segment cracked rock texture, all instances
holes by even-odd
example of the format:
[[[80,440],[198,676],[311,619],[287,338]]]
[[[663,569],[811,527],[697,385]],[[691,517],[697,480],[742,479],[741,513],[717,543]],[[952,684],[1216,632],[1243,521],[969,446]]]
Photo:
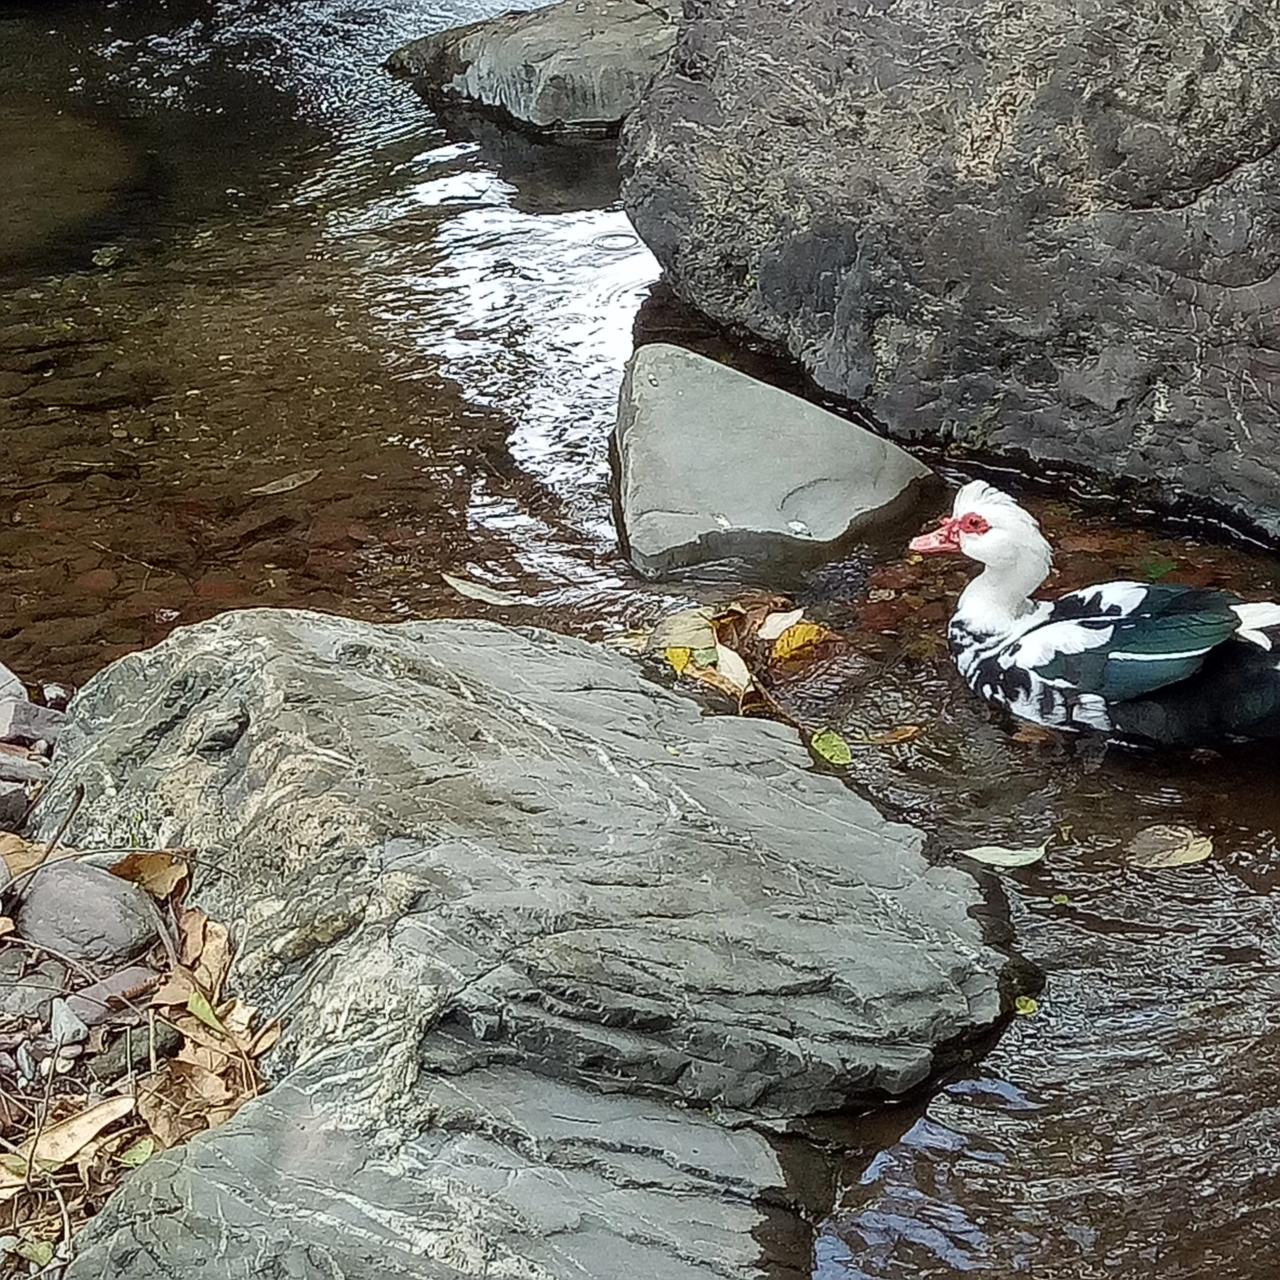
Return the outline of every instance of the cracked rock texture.
[[[619,466],[619,504],[630,560],[641,573],[654,578],[684,568],[733,558],[751,563],[780,558],[814,561],[831,556],[843,539],[904,515],[914,507],[930,470],[897,446],[843,418],[700,355],[672,345],[657,343],[641,347],[631,358],[621,391],[615,450]]]
[[[744,326],[788,349],[826,390],[864,403],[895,436],[942,441],[1042,468],[1063,462],[1160,501],[1210,500],[1238,526],[1280,536],[1280,80],[1280,9],[1216,0],[1106,4],[1096,0],[900,0],[871,4],[861,0],[687,0],[673,57],[627,125],[624,203],[679,294],[718,320]]]
[[[387,63],[391,69],[416,81],[425,95],[476,104],[501,111],[516,120],[543,129],[606,129],[617,126],[635,107],[649,82],[668,56],[675,37],[675,20],[664,7],[639,0],[567,0],[528,12],[511,13],[423,37],[398,50]]]
[[[816,774],[791,731],[764,721],[704,716],[696,704],[648,682],[628,659],[567,637],[476,622],[445,621],[382,627],[302,612],[246,611],[190,628],[96,676],[73,704],[46,813],[59,814],[77,781],[89,797],[67,839],[81,844],[132,839],[195,845],[223,874],[203,877],[197,901],[232,926],[239,949],[232,984],[252,1002],[286,1017],[286,1036],[266,1063],[281,1083],[222,1129],[147,1162],[85,1232],[67,1276],[82,1280],[212,1277],[500,1277],[680,1280],[808,1275],[804,1230],[769,1133],[801,1117],[905,1092],[957,1055],[1001,1015],[1004,956],[986,945],[973,914],[979,891],[966,874],[925,861],[919,832],[889,822],[835,779]]]

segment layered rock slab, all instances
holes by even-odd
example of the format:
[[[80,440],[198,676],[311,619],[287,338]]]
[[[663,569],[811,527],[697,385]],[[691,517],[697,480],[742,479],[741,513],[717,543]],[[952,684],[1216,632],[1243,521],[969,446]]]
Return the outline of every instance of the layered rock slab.
[[[392,70],[413,80],[425,96],[488,108],[540,130],[614,130],[637,104],[646,86],[667,58],[675,38],[675,18],[662,7],[635,0],[568,0],[562,3],[485,20],[422,37],[394,53],[387,63]]]
[[[377,626],[298,612],[250,611],[193,627],[108,669],[81,692],[61,745],[49,813],[82,781],[89,797],[67,838],[74,843],[170,842],[196,846],[207,866],[199,902],[233,927],[239,949],[233,985],[288,1028],[268,1064],[283,1083],[224,1128],[147,1163],[88,1230],[69,1276],[289,1275],[742,1277],[783,1274],[796,1260],[769,1256],[758,1227],[788,1196],[775,1152],[757,1129],[899,1093],[917,1085],[1000,1018],[1006,957],[989,946],[972,914],[979,892],[965,873],[926,862],[919,832],[888,821],[836,780],[816,774],[790,731],[764,721],[704,717],[696,704],[646,681],[626,658],[550,633],[463,621]]]

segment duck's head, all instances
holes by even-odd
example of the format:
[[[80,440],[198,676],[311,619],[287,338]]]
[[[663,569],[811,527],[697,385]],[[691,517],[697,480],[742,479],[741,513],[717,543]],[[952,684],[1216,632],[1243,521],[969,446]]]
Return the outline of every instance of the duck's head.
[[[956,494],[951,515],[943,518],[936,529],[912,540],[908,546],[911,551],[923,554],[960,553],[998,572],[1016,570],[1020,578],[1038,574],[1037,584],[1047,577],[1051,564],[1051,552],[1034,517],[1004,492],[979,479],[964,485]]]

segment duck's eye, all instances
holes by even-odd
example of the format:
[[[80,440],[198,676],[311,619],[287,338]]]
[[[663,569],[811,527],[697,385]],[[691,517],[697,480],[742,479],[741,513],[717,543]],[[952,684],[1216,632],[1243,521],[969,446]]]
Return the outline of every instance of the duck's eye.
[[[968,534],[984,534],[990,529],[989,523],[980,515],[971,512],[965,515],[960,522],[961,532]]]

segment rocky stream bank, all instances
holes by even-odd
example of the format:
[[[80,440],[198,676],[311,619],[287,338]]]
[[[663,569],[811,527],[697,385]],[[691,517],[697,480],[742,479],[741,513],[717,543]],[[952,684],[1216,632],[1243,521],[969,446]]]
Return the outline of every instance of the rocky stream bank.
[[[742,1278],[806,1274],[805,1218],[822,1209],[787,1174],[787,1146],[810,1120],[912,1092],[996,1027],[1025,978],[989,939],[1004,936],[1000,903],[987,904],[970,874],[929,860],[922,833],[886,819],[837,779],[818,772],[789,729],[764,721],[714,716],[645,678],[628,657],[543,631],[464,621],[375,626],[297,611],[229,613],[110,666],[77,696],[42,809],[41,840],[78,789],[86,795],[65,837],[83,847],[131,842],[197,848],[219,874],[203,877],[197,905],[232,929],[235,989],[285,1024],[281,1043],[265,1062],[276,1086],[222,1127],[146,1161],[83,1234],[68,1277],[188,1278],[199,1267],[315,1275]]]

